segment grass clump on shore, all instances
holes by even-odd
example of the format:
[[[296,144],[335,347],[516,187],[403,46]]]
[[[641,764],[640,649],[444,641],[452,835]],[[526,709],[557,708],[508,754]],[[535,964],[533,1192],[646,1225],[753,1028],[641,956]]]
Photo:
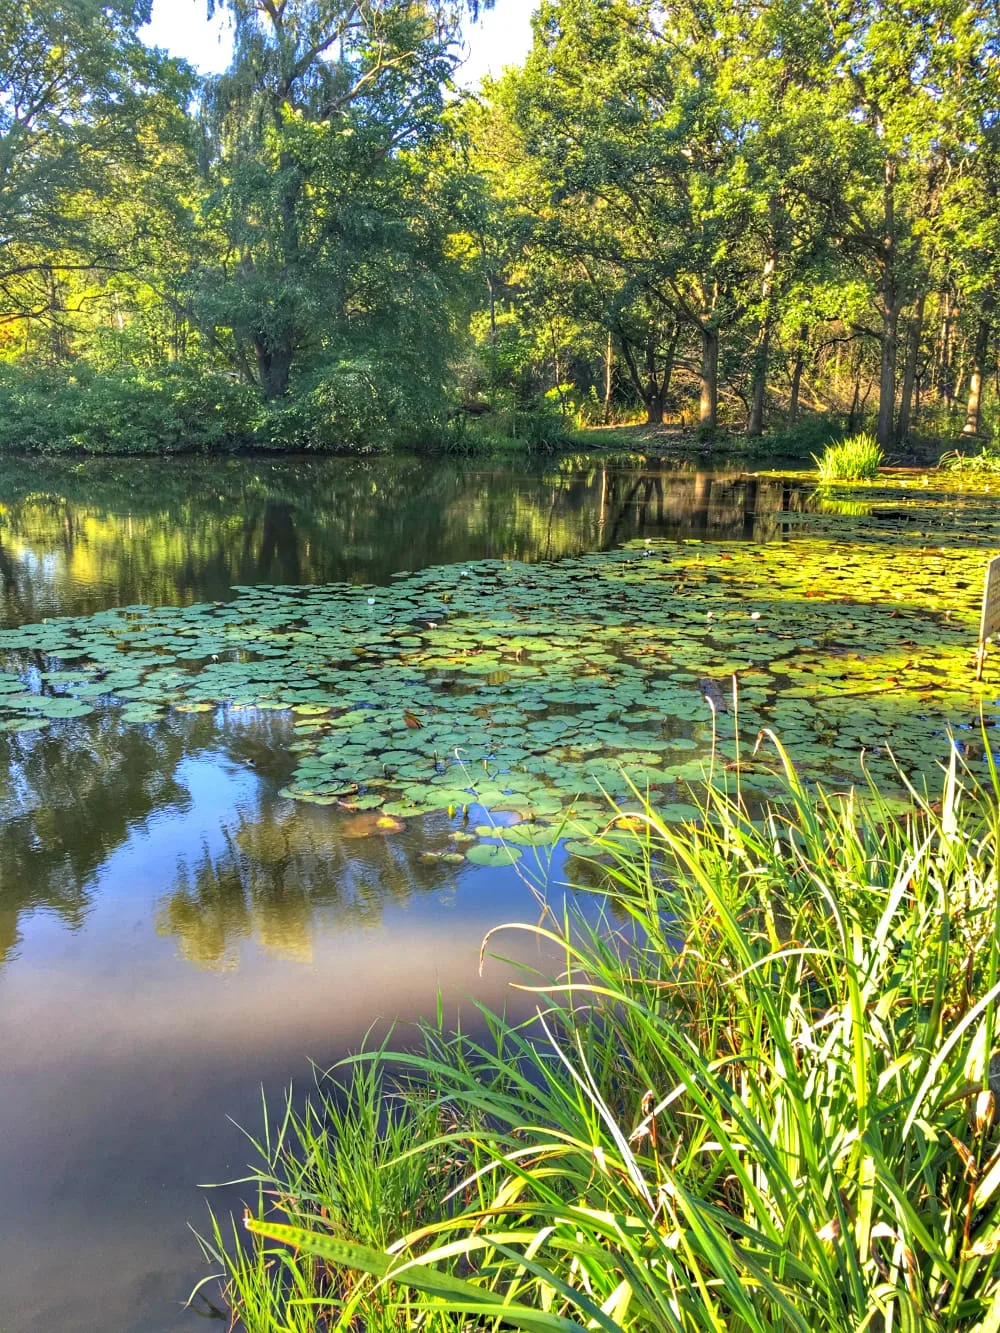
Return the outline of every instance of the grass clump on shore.
[[[286,1119],[277,1138],[265,1138],[249,1242],[227,1252],[219,1229],[210,1249],[223,1266],[234,1322],[250,1330],[494,1328],[846,1333],[864,1329],[991,1333],[1000,1326],[1000,1151],[995,1086],[1000,954],[997,939],[1000,783],[983,793],[952,759],[939,803],[920,800],[902,817],[875,790],[831,796],[805,788],[783,755],[785,791],[761,819],[719,785],[708,787],[701,821],[677,829],[639,802],[630,847],[618,835],[593,841],[606,867],[606,898],[581,898],[562,920],[524,926],[562,957],[557,981],[526,972],[522,983],[537,993],[538,1015],[524,1027],[487,1014],[485,1040],[426,1026],[422,1050],[355,1060],[353,1084],[326,1085],[315,1110]]]
[[[938,465],[944,471],[977,475],[993,475],[1000,474],[1000,449],[985,445],[978,454],[966,454],[957,450],[947,452],[940,457]]]
[[[824,482],[872,480],[877,476],[879,469],[885,462],[885,456],[880,445],[874,436],[864,431],[837,442],[828,444],[821,456],[812,455],[818,469],[820,480]]]

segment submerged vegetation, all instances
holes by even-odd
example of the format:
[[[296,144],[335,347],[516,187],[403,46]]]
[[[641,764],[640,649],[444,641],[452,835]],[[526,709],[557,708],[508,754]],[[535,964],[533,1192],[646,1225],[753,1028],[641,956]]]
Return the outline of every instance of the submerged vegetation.
[[[532,1330],[571,1329],[852,1333],[862,1327],[989,1333],[1000,1308],[1000,1146],[993,1064],[1000,980],[997,866],[1000,862],[1000,793],[995,772],[983,792],[953,753],[939,802],[918,799],[902,817],[873,788],[847,795],[809,791],[782,754],[781,791],[764,815],[741,802],[738,772],[716,780],[704,797],[699,826],[672,827],[647,802],[633,800],[638,846],[628,851],[598,834],[591,850],[609,863],[600,896],[523,927],[551,952],[519,981],[537,996],[538,1016],[523,1026],[487,1013],[482,1036],[426,1027],[414,1050],[360,1056],[320,1082],[317,1097],[263,1138],[249,1245],[217,1226],[205,1249],[224,1268],[223,1289],[236,1321],[251,1330],[466,1328],[469,1317]]]
[[[882,448],[873,436],[864,432],[827,446],[822,456],[815,459],[821,482],[874,480],[886,460]]]

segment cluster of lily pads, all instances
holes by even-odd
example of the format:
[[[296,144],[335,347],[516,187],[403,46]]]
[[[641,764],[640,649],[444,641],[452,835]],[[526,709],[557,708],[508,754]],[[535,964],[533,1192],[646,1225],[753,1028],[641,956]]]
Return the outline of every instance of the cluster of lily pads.
[[[704,774],[707,755],[740,768],[746,789],[765,794],[773,784],[773,757],[750,758],[751,743],[762,726],[775,729],[807,778],[859,780],[859,752],[882,784],[932,778],[950,728],[966,728],[974,746],[981,709],[989,725],[996,719],[995,687],[977,687],[972,670],[985,529],[997,532],[985,503],[957,523],[954,497],[920,495],[906,516],[789,514],[787,540],[758,545],[735,542],[650,542],[539,566],[489,560],[398,575],[390,586],[238,586],[233,601],[176,607],[132,606],[0,631],[0,730],[24,733],[110,705],[123,707],[125,720],[144,725],[168,714],[232,709],[289,710],[295,720],[297,767],[284,796],[369,814],[386,824],[438,810],[467,816],[442,858],[510,862],[522,848],[555,844],[568,816],[578,838],[606,825],[608,800],[648,789],[666,819],[685,820],[698,814],[687,787]],[[493,836],[499,815],[505,846],[472,841]]]

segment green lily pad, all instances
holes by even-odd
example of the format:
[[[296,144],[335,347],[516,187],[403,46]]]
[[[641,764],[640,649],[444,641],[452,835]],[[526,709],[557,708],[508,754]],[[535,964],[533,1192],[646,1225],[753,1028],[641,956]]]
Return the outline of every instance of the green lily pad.
[[[465,855],[465,859],[472,864],[487,866],[510,866],[520,860],[522,854],[519,848],[513,846],[481,843],[469,848]]]

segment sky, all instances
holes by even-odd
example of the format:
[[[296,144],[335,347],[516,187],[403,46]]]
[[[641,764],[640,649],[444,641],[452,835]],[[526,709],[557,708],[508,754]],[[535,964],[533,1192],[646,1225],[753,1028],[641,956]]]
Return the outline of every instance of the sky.
[[[226,16],[218,14],[212,23],[206,21],[206,0],[154,0],[152,21],[141,33],[149,44],[166,48],[172,55],[186,59],[204,73],[220,72],[228,63],[231,42]],[[466,61],[457,74],[457,81],[467,87],[475,87],[486,74],[499,75],[504,66],[522,63],[531,41],[530,18],[538,0],[497,0],[496,8],[482,14],[479,23],[466,25]]]

